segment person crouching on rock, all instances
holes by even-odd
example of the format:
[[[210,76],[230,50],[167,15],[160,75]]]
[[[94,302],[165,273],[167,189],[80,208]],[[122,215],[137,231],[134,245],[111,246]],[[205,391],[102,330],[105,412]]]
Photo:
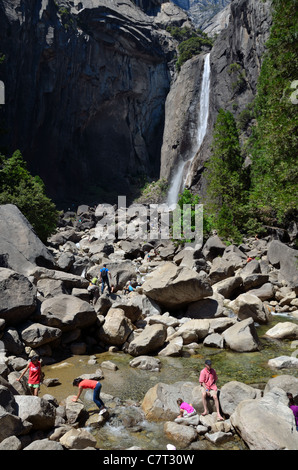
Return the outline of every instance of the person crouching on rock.
[[[180,414],[176,417],[179,418],[184,417],[184,418],[193,416],[197,414],[196,410],[194,409],[192,405],[185,402],[180,398],[178,398],[177,403],[179,407],[180,411]]]
[[[40,388],[41,378],[42,375],[41,370],[41,364],[39,360],[39,356],[35,355],[36,356],[33,356],[31,360],[24,370],[21,374],[17,381],[20,381],[27,371],[29,368],[29,372],[28,385],[31,391],[31,392],[34,396],[38,396]]]
[[[77,378],[73,380],[73,386],[75,386],[79,387],[78,395],[71,400],[76,403],[84,389],[92,389],[94,390],[93,395],[93,399],[94,403],[98,406],[99,410],[99,414],[101,415],[107,412],[107,411],[103,402],[100,397],[101,385],[100,381]]]
[[[98,279],[99,278],[94,277],[90,282],[88,289],[87,289],[90,295],[90,304],[95,305],[99,297],[99,286],[97,285]]]

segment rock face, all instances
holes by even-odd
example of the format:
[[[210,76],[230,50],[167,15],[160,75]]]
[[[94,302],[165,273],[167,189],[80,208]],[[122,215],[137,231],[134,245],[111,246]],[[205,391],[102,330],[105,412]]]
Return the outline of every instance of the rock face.
[[[0,267],[9,268],[21,274],[27,274],[36,266],[40,266],[52,268],[54,265],[54,258],[46,247],[35,234],[31,225],[15,205],[10,204],[0,205],[0,218],[1,222],[0,241]]]
[[[142,287],[145,294],[149,297],[168,308],[178,308],[191,302],[199,300],[212,294],[212,289],[209,282],[199,276],[200,275],[193,276],[193,271],[185,267],[178,267],[173,263],[168,262],[159,268],[152,277],[148,276]]]
[[[170,76],[167,63],[173,55],[174,45],[170,35],[154,23],[154,17],[148,16],[130,1],[103,0],[74,2],[49,0],[24,4],[21,0],[1,3],[0,28],[1,52],[7,57],[3,80],[5,84],[6,100],[5,108],[7,128],[12,130],[6,142],[10,152],[20,147],[32,173],[41,175],[51,196],[56,200],[67,199],[76,200],[76,195],[85,193],[93,186],[93,197],[96,201],[101,194],[107,202],[113,191],[117,194],[129,194],[136,175],[144,174],[159,176],[159,152],[162,138],[164,115],[164,103],[170,84]],[[160,7],[160,2],[153,2]]]
[[[226,28],[221,31],[211,51],[210,58],[210,94],[208,127],[203,143],[199,149],[194,146],[198,127],[198,120],[200,104],[200,91],[202,71],[202,60],[205,52],[185,63],[172,85],[166,103],[165,130],[163,145],[161,152],[161,177],[167,178],[177,170],[177,161],[193,158],[191,187],[200,194],[204,194],[205,182],[201,176],[204,166],[204,162],[209,158],[212,139],[213,129],[219,109],[223,108],[235,114],[235,107],[238,115],[252,100],[256,91],[256,85],[265,48],[265,43],[268,38],[271,24],[270,1],[260,2],[256,0],[239,0],[231,3],[229,20]],[[187,108],[187,113],[182,112]]]

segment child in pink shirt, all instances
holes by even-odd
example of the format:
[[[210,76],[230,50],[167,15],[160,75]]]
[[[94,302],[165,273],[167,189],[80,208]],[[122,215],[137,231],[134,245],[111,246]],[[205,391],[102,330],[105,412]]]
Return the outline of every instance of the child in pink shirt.
[[[177,403],[180,409],[180,413],[177,418],[184,417],[188,417],[193,416],[196,414],[196,410],[194,409],[192,405],[185,402],[180,398],[177,401]]]

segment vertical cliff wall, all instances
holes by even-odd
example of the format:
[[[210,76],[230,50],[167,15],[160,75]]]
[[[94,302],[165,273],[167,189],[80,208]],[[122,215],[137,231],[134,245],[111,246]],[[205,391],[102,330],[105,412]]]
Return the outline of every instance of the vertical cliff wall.
[[[219,35],[210,54],[211,76],[209,117],[207,133],[202,146],[198,151],[194,146],[196,129],[198,125],[199,105],[199,90],[201,85],[203,53],[187,62],[183,66],[172,85],[166,104],[165,129],[161,157],[161,177],[168,178],[175,173],[179,160],[187,160],[193,152],[193,168],[191,182],[192,189],[197,193],[204,195],[205,183],[203,175],[204,163],[210,156],[213,130],[219,108],[231,111],[235,115],[241,113],[252,100],[256,92],[256,86],[266,42],[269,36],[271,21],[271,1],[261,2],[257,0],[234,0],[230,6],[230,14],[228,26]]]
[[[164,121],[164,104],[170,85],[168,62],[173,57],[174,49],[171,37],[167,32],[154,24],[154,18],[150,17],[128,0],[89,0],[75,1],[33,0],[29,2],[0,0],[0,36],[1,52],[5,54],[5,61],[0,70],[0,79],[4,81],[6,88],[6,103],[3,109],[6,132],[4,144],[9,154],[18,148],[22,151],[32,173],[40,175],[45,182],[50,196],[57,202],[75,201],[82,202],[115,201],[118,194],[132,195],[135,184],[142,175],[158,177]]]

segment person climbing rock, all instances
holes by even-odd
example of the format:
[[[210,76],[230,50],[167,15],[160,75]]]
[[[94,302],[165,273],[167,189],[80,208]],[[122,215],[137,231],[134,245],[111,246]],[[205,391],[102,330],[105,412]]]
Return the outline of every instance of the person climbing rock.
[[[104,263],[103,268],[100,269],[100,282],[102,283],[101,286],[101,294],[103,294],[105,286],[105,284],[106,284],[108,288],[109,294],[111,294],[111,289],[109,281],[109,276],[111,279],[111,274],[107,267],[106,266]]]
[[[72,400],[73,402],[77,402],[81,394],[84,389],[92,389],[94,390],[93,395],[93,399],[94,403],[98,406],[99,410],[99,414],[102,415],[107,413],[107,410],[101,398],[100,397],[100,393],[102,385],[101,385],[100,381],[77,378],[73,380],[73,386],[75,386],[79,387],[79,390],[76,396]]]
[[[132,285],[131,286],[131,281],[128,281],[126,285],[123,290],[124,290],[124,294],[129,294],[129,293],[134,291],[134,289]]]
[[[90,281],[87,291],[88,289],[88,291],[90,295],[90,303],[93,305],[95,305],[99,297],[99,292],[98,279],[99,278],[95,277]]]
[[[177,403],[179,407],[180,412],[178,416],[176,417],[179,418],[184,417],[184,418],[193,416],[197,414],[196,410],[194,409],[192,405],[185,402],[180,398],[178,398]]]

